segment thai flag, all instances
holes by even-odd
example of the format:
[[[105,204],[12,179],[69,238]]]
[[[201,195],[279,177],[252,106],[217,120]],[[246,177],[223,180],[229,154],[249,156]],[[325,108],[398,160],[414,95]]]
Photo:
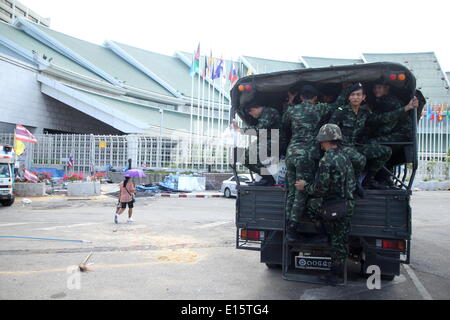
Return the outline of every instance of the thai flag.
[[[34,174],[28,170],[25,169],[24,172],[24,178],[29,181],[35,183],[39,182],[39,178]]]
[[[37,139],[23,126],[19,124],[16,124],[16,129],[15,133],[16,137],[17,140],[29,142],[34,143],[38,142],[37,141]]]
[[[74,159],[73,155],[70,155],[67,161],[67,165],[69,169],[74,167]]]

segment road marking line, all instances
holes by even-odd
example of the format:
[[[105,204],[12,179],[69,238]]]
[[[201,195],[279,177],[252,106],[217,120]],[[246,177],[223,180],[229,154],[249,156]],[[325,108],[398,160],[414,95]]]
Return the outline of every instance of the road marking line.
[[[231,221],[221,221],[217,222],[206,224],[199,226],[194,227],[191,229],[199,229],[215,227],[221,225],[229,223],[231,223]]]
[[[425,300],[433,300],[432,296],[429,293],[420,281],[412,269],[408,265],[404,264],[403,265],[403,266],[412,280],[417,289],[421,295],[424,299]]]
[[[0,227],[4,227],[11,226],[19,225],[30,224],[28,223],[8,223],[4,224],[0,224]]]
[[[299,300],[331,300],[336,299],[349,298],[357,296],[361,294],[373,291],[367,288],[366,280],[357,280],[355,281],[348,281],[347,286],[336,286],[338,287],[323,286],[319,288],[306,289],[301,296]],[[389,287],[405,282],[408,279],[403,275],[395,277],[393,281],[382,281],[382,285],[380,290],[372,290],[375,292],[379,291],[384,290]]]
[[[102,224],[100,223],[82,223],[84,224],[80,224],[66,225],[58,226],[43,228],[39,228],[35,230],[45,230],[45,231],[58,229],[61,228],[71,228],[75,227],[86,226],[98,224]]]

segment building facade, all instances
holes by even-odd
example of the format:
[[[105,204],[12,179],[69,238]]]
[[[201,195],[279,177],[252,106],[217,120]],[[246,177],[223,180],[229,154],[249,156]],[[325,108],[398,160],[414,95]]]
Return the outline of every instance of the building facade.
[[[50,18],[44,18],[24,5],[18,1],[14,0],[0,0],[0,21],[8,23],[12,23],[16,18],[21,17],[25,18],[35,23],[48,27],[50,26]]]

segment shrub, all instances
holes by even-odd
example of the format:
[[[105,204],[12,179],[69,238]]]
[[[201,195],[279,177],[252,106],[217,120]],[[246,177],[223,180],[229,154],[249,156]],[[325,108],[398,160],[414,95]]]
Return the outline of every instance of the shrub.
[[[69,172],[69,173],[64,175],[63,177],[63,181],[79,181],[84,180],[84,177],[82,173],[75,173]]]

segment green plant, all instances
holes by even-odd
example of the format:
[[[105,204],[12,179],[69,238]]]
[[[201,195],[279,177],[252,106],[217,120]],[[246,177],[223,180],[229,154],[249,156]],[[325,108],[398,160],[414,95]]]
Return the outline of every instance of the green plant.
[[[81,173],[75,173],[69,172],[68,174],[63,176],[63,181],[79,181],[84,180],[84,175]]]

